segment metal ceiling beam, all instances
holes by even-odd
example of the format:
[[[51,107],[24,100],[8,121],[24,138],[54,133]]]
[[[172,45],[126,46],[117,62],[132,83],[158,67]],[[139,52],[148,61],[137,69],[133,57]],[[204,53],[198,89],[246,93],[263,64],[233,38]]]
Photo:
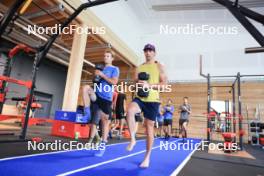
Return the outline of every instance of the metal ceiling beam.
[[[233,15],[241,24],[262,47],[264,47],[264,37],[260,31],[251,23],[247,17],[248,17],[262,24],[264,24],[264,15],[260,14],[249,9],[240,5],[238,5],[236,6],[233,1],[227,0],[211,0],[222,5],[228,9]]]
[[[14,16],[19,8],[21,7],[25,0],[17,0],[8,10],[3,17],[0,22],[0,38],[5,31],[8,25],[13,19]]]
[[[246,54],[255,53],[257,53],[264,52],[264,47],[254,47],[250,48],[246,48],[245,51]]]
[[[55,7],[51,7],[47,9],[46,8],[46,12],[42,11],[36,12],[28,13],[22,16],[28,19],[36,18],[44,15],[47,15],[47,12],[51,14],[54,13],[59,12],[63,12],[65,9],[63,5],[61,4],[57,5]]]
[[[230,11],[230,7],[234,7],[232,8],[238,11],[245,16],[254,20],[264,25],[264,15],[258,13],[250,9],[249,10],[250,6],[242,4],[244,3],[242,2],[241,2],[237,5],[233,2],[229,0],[211,0],[225,7]],[[264,5],[260,6],[257,7],[264,7]],[[262,1],[262,4],[264,4],[264,1]]]
[[[219,4],[212,3],[208,2],[209,3],[196,3],[174,4],[168,4],[152,5],[152,9],[156,11],[180,11],[197,10],[211,10],[224,9],[224,7]],[[244,1],[240,2],[240,5],[250,8],[264,7],[264,1],[260,0],[252,0],[248,1]]]

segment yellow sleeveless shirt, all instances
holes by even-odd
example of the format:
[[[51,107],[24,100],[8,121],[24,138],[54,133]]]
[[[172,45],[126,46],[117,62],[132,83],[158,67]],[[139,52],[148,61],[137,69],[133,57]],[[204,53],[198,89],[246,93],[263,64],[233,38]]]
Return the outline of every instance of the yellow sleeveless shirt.
[[[155,60],[155,63],[151,64],[143,64],[138,67],[138,73],[143,72],[149,73],[150,77],[148,81],[149,84],[157,84],[159,83],[159,79],[160,75],[159,74],[160,72],[158,66],[158,64]],[[147,97],[139,97],[137,96],[141,101],[146,102],[160,102],[159,91],[150,89],[149,92],[149,96]]]

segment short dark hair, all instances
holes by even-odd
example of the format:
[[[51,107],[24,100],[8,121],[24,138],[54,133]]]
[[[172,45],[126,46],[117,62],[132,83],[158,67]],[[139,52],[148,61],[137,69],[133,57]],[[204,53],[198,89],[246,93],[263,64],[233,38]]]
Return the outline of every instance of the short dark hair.
[[[183,97],[183,99],[188,99],[186,100],[190,99],[187,97]]]
[[[113,58],[115,56],[115,54],[112,50],[108,49],[106,49],[105,52],[106,53],[112,54],[111,55]]]

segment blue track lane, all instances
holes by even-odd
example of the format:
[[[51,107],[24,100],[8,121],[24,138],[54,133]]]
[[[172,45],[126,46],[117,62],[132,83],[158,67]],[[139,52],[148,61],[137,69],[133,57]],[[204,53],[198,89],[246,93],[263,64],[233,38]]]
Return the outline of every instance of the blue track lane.
[[[150,168],[146,169],[141,169],[138,167],[144,156],[145,145],[145,141],[138,141],[136,146],[132,152],[127,152],[126,149],[127,143],[107,146],[105,154],[103,157],[94,157],[94,151],[83,150],[77,151],[70,151],[59,153],[50,154],[5,160],[0,160],[0,176],[28,176],[33,175],[44,176],[50,176],[72,172],[70,175],[100,176],[110,176],[114,173],[115,176],[126,176],[149,175],[153,176],[158,175],[170,175],[188,156],[194,150],[184,150],[181,148],[177,150],[160,150],[159,144],[164,139],[155,139],[153,147]],[[174,138],[168,142],[176,144],[180,142],[179,139]],[[187,139],[193,143],[200,143],[200,139]],[[97,167],[96,164],[100,164]],[[83,169],[80,171],[77,169]]]

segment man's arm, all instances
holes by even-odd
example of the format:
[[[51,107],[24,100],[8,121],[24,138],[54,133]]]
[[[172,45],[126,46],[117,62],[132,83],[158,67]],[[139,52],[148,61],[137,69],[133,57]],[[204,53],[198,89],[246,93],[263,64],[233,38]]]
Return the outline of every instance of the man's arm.
[[[191,105],[188,110],[188,113],[191,114],[192,113],[191,109]]]
[[[113,72],[114,76],[110,78],[106,76],[103,72],[99,70],[95,70],[95,75],[98,75],[110,84],[113,85],[119,84],[118,83],[119,74],[119,70],[117,67],[115,71],[114,69],[115,72],[114,73]]]
[[[113,96],[112,107],[115,111],[116,108],[116,104],[118,95],[118,93],[114,93]]]
[[[174,106],[171,106],[170,112],[173,113],[174,113]]]
[[[150,84],[151,88],[154,90],[158,90],[162,87],[164,86],[165,87],[167,85],[168,81],[167,76],[165,72],[165,68],[164,65],[163,65],[159,63],[158,62],[159,73],[160,71],[159,76],[159,83],[157,84]]]
[[[116,85],[118,82],[118,77],[115,77],[111,78],[107,77],[104,73],[100,71],[102,73],[98,74],[98,75],[110,84],[112,85]]]
[[[181,113],[182,111],[182,107],[180,106],[178,110],[178,113]]]

